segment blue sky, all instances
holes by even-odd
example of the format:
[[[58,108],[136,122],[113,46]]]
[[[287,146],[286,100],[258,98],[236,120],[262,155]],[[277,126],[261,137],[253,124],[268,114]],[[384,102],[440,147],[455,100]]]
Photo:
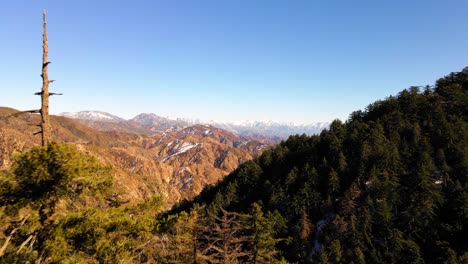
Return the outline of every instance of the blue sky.
[[[39,97],[31,95],[42,87],[40,76],[42,29],[42,9],[47,8],[49,42],[50,78],[57,80],[50,89],[65,95],[51,98],[51,113],[86,110],[103,110],[125,118],[130,118],[142,112],[151,112],[164,116],[183,117],[225,121],[248,120],[272,120],[302,122],[328,121],[338,118],[345,120],[352,111],[365,108],[371,102],[384,98],[412,85],[433,84],[436,79],[452,71],[459,71],[468,64],[468,0],[415,1],[363,1],[227,0],[116,1],[102,0],[58,1],[17,0],[1,2],[0,7],[0,57],[3,62],[0,66],[0,105],[21,109],[33,109],[39,106]]]

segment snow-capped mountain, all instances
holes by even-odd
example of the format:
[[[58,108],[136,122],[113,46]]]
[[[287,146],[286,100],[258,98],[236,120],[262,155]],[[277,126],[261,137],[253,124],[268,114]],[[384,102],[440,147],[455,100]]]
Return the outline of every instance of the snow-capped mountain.
[[[63,113],[60,115],[79,120],[84,124],[100,130],[116,130],[137,133],[151,134],[157,132],[165,132],[176,131],[198,124],[210,125],[236,133],[241,136],[260,140],[271,143],[277,143],[291,135],[298,134],[309,134],[307,135],[317,134],[329,126],[329,122],[321,122],[304,124],[289,122],[267,121],[256,121],[220,122],[214,121],[204,122],[196,119],[194,120],[178,118],[172,118],[159,116],[153,113],[142,113],[128,120],[100,111],[84,111],[75,113]]]
[[[244,121],[229,123],[213,123],[212,125],[228,130],[232,131],[244,136],[254,136],[262,134],[267,136],[278,137],[283,139],[286,138],[290,135],[299,134],[306,134],[311,135],[320,133],[324,129],[328,128],[330,123],[326,122],[311,123],[305,124],[296,123],[290,122],[266,121],[249,121]]]
[[[64,117],[51,116],[51,121],[54,125],[54,140],[71,144],[76,144],[83,150],[114,168],[115,185],[116,191],[123,200],[142,200],[157,194],[169,205],[185,198],[189,199],[201,192],[204,186],[217,182],[244,162],[258,156],[271,145],[251,139],[245,139],[236,134],[226,130],[207,125],[193,125],[174,131],[140,133],[138,129],[146,131],[134,121],[125,120],[119,123],[81,119],[79,118],[89,118],[94,120],[98,117],[106,116],[104,120],[113,120],[106,117],[111,115],[102,112],[94,113],[88,110],[85,114],[67,114],[75,120]],[[27,124],[39,122],[39,115],[23,115],[10,122],[0,118],[0,151],[0,166],[0,170],[10,169],[13,153],[26,151],[39,142],[39,137],[34,136],[35,128]],[[7,116],[20,112],[14,109],[0,107],[0,116]],[[96,131],[93,127],[106,131]]]
[[[179,119],[173,119],[159,116],[153,113],[142,113],[129,120],[129,121],[137,123],[141,125],[147,129],[154,132],[163,131],[175,131],[184,128],[193,124]]]
[[[102,111],[82,111],[73,113],[69,112],[65,112],[60,114],[60,116],[63,116],[74,119],[82,119],[92,121],[99,121],[117,123],[127,121],[124,119],[116,116]]]

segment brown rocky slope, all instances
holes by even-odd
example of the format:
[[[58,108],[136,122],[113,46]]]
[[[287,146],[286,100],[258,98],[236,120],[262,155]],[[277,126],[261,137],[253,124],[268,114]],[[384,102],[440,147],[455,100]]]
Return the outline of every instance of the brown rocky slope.
[[[137,201],[159,194],[165,201],[168,206],[184,198],[190,198],[199,193],[206,184],[213,184],[233,170],[241,163],[258,155],[269,146],[255,140],[246,140],[231,132],[208,125],[194,125],[180,130],[168,132],[158,132],[151,135],[136,134],[114,131],[98,131],[65,117],[57,116],[51,116],[53,139],[57,142],[62,142],[74,144],[82,150],[96,157],[104,163],[112,166],[115,186],[115,194],[121,201]],[[39,115],[26,114],[6,119],[1,117],[8,116],[18,111],[10,108],[0,107],[0,170],[6,170],[10,168],[13,154],[23,152],[39,144],[41,137],[32,135],[38,129],[33,125],[39,123]]]

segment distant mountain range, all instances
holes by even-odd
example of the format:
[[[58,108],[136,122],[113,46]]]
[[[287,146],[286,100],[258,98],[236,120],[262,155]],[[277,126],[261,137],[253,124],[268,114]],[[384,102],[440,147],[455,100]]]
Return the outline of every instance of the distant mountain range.
[[[220,128],[239,134],[240,136],[253,138],[271,143],[277,143],[291,135],[298,134],[309,134],[307,135],[317,134],[329,126],[329,122],[323,122],[303,124],[299,124],[291,122],[263,121],[220,122],[213,121],[205,122],[187,119],[162,117],[152,113],[143,113],[127,120],[105,112],[99,111],[83,111],[72,113],[62,113],[61,116],[72,118],[86,125],[99,130],[106,131],[110,131],[114,130],[135,133],[151,134],[157,132],[165,132],[176,131],[197,124],[211,125]]]
[[[88,154],[96,157],[104,163],[113,167],[115,190],[123,200],[135,201],[142,200],[155,194],[160,195],[168,206],[184,198],[190,198],[199,193],[205,185],[216,183],[240,164],[259,155],[271,145],[249,138],[242,137],[232,132],[209,125],[192,125],[159,117],[151,114],[143,114],[131,120],[126,120],[104,112],[88,111],[74,114],[66,113],[61,116],[51,116],[52,134],[54,141],[67,143],[75,145]],[[37,127],[29,125],[39,123],[39,115],[26,114],[20,116],[6,119],[0,118],[0,171],[11,168],[13,154],[23,152],[40,143],[40,137],[33,135]],[[0,107],[0,117],[10,116],[18,111],[10,108]],[[88,126],[93,126],[107,131],[99,131]],[[133,130],[140,133],[128,133]]]
[[[117,123],[126,121],[125,119],[112,115],[106,112],[98,111],[83,111],[79,112],[73,113],[66,112],[59,115],[75,119],[82,119],[92,121],[106,122]]]
[[[291,134],[313,134],[319,132],[329,124],[321,123],[309,125],[300,125],[289,123],[251,121],[234,123],[211,122],[202,124],[198,121],[168,118],[149,113],[141,114],[129,120],[101,111],[83,111],[75,113],[63,113],[59,116],[51,116],[53,139],[59,142],[65,142],[76,145],[82,150],[114,168],[115,190],[123,200],[141,200],[156,194],[160,195],[168,206],[184,198],[190,198],[199,193],[206,184],[214,184],[245,161],[253,159],[269,148]],[[8,170],[12,164],[13,154],[23,152],[39,144],[39,137],[32,134],[37,130],[32,124],[38,123],[39,116],[30,114],[7,119],[0,119],[0,170]],[[0,107],[0,118],[17,113],[15,109]]]
[[[212,123],[212,125],[228,130],[232,131],[244,136],[248,136],[257,138],[262,136],[277,137],[275,138],[285,139],[291,135],[300,134],[308,134],[306,135],[319,134],[323,129],[328,128],[330,123],[326,122],[322,122],[305,124],[300,124],[289,122],[267,121],[241,121],[243,122],[225,123]]]

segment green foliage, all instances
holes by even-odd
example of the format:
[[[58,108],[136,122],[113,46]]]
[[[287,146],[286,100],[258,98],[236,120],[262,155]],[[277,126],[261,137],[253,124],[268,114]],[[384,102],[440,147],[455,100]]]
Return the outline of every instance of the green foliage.
[[[11,250],[7,255],[0,259],[0,263],[11,263],[36,260],[40,254],[47,256],[48,262],[57,263],[110,263],[123,262],[128,263],[141,261],[157,254],[157,250],[154,246],[158,237],[154,235],[159,229],[159,222],[154,218],[155,213],[161,210],[161,199],[156,197],[142,203],[127,207],[100,209],[89,209],[77,212],[71,212],[58,218],[46,227],[42,227],[39,231],[46,231],[47,235],[41,243],[42,247],[24,250],[24,254],[17,254]]]
[[[110,168],[103,166],[95,159],[81,152],[71,145],[65,145],[52,143],[45,147],[37,147],[16,157],[11,172],[0,174],[0,207],[10,228],[5,230],[5,251],[0,253],[1,260],[25,261],[31,258],[37,258],[38,254],[49,252],[47,248],[54,248],[56,256],[63,256],[68,247],[63,246],[64,240],[57,240],[53,243],[48,240],[51,232],[55,231],[53,224],[53,218],[60,200],[76,207],[86,198],[98,197],[111,186]]]
[[[128,249],[135,249],[139,246],[152,239],[152,232],[156,227],[156,221],[149,215],[137,215],[130,213],[128,209],[114,208],[103,210],[94,209],[81,213],[77,213],[71,214],[57,221],[50,236],[45,244],[45,248],[53,262],[60,262],[67,256],[92,258],[104,263],[109,263],[123,261],[128,262],[146,253],[146,248],[142,248],[139,252],[131,251]]]
[[[76,199],[83,195],[90,195],[102,192],[109,188],[111,184],[111,179],[109,176],[110,168],[102,165],[94,158],[79,151],[74,147],[70,145],[50,143],[46,148],[41,147],[37,147],[16,157],[13,167],[7,180],[6,188],[2,190],[1,194],[4,201],[9,200],[9,204],[17,204],[21,206],[27,204],[31,204],[38,207],[48,203],[52,206],[61,198],[66,197],[72,199]]]
[[[468,144],[468,75],[461,73],[454,73],[438,81],[434,89],[427,87],[422,92],[416,87],[412,87],[386,99],[370,104],[365,111],[353,112],[345,124],[338,120],[333,121],[329,129],[316,136],[296,135],[267,151],[257,159],[243,165],[217,185],[208,189],[196,198],[196,202],[216,209],[221,205],[229,210],[244,214],[252,208],[263,211],[277,212],[286,224],[285,230],[273,234],[273,238],[283,238],[275,247],[274,252],[292,262],[302,262],[312,260],[324,263],[392,263],[453,262],[462,258],[468,250],[465,240],[468,206],[467,192],[468,159],[466,148]],[[436,241],[446,241],[443,247]],[[183,210],[190,210],[190,202]],[[175,207],[172,212],[182,210]]]
[[[184,201],[171,210],[157,216],[162,206],[161,198],[153,198],[140,204],[111,208],[102,203],[96,208],[86,207],[86,198],[100,199],[99,194],[109,187],[108,168],[99,164],[96,160],[68,145],[51,144],[45,148],[37,148],[17,157],[12,171],[0,173],[0,225],[6,226],[0,239],[6,250],[0,254],[0,263],[31,262],[36,260],[55,263],[257,263],[305,263],[311,261],[321,263],[461,263],[468,261],[466,234],[468,219],[468,121],[468,75],[455,73],[438,80],[434,89],[428,87],[422,92],[416,87],[412,87],[395,96],[369,105],[366,110],[353,112],[345,123],[336,120],[318,136],[295,135],[252,161],[246,162],[215,186],[208,186],[192,201]]]
[[[335,193],[339,191],[340,180],[337,173],[332,169],[330,172],[329,177],[329,182],[328,186],[330,191],[329,190],[330,195]]]
[[[251,250],[252,248],[251,261],[253,263],[273,263],[278,260],[276,259],[277,255],[276,245],[278,241],[276,238],[277,232],[275,228],[277,225],[273,217],[274,217],[270,212],[265,216],[260,205],[255,202],[252,206],[250,214],[250,224],[252,232],[250,240],[251,240]]]

